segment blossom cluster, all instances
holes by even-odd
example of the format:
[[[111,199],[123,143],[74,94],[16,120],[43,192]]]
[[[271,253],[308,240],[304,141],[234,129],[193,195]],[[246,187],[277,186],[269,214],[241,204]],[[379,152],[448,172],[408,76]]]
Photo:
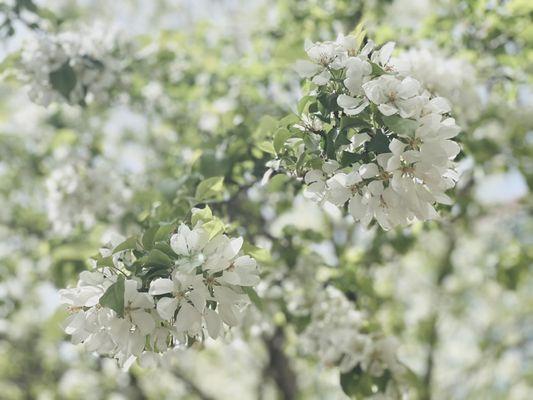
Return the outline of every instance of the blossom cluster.
[[[94,28],[81,31],[66,31],[56,34],[47,33],[32,37],[23,50],[22,57],[23,68],[30,84],[29,95],[32,101],[46,106],[53,102],[65,102],[73,105],[94,102],[107,102],[114,86],[119,82],[124,68],[123,46],[115,30]]]
[[[355,309],[354,305],[336,288],[329,286],[319,293],[311,310],[311,321],[304,332],[302,338],[304,350],[308,353],[317,356],[325,366],[337,366],[342,374],[348,374],[356,371],[361,375],[367,375],[372,379],[391,375],[384,388],[384,392],[397,392],[406,372],[405,368],[398,360],[396,354],[397,343],[392,337],[387,337],[379,332],[371,332],[365,314]],[[389,398],[399,398],[397,395]]]
[[[157,360],[160,355],[181,345],[191,346],[194,342],[205,340],[206,334],[215,339],[224,334],[224,326],[238,326],[241,312],[249,302],[248,291],[260,281],[256,260],[242,253],[243,238],[231,238],[220,232],[214,234],[208,223],[198,221],[192,229],[183,222],[169,238],[151,244],[146,233],[141,241],[145,247],[154,246],[151,250],[140,251],[139,244],[128,240],[116,246],[111,245],[103,249],[93,271],[81,272],[77,287],[61,290],[61,296],[71,313],[66,323],[65,332],[72,336],[73,343],[84,343],[87,350],[115,357],[123,364],[140,356],[151,361]]]
[[[357,38],[350,36],[340,36],[335,42],[306,43],[306,50],[310,60],[300,60],[295,67],[302,77],[310,79],[315,88],[309,96],[317,99],[318,106],[309,107],[307,113],[302,113],[301,123],[296,126],[308,136],[319,135],[325,147],[319,156],[322,161],[318,169],[315,161],[305,176],[306,196],[320,202],[327,201],[341,208],[348,204],[348,210],[355,220],[367,225],[374,219],[385,229],[407,225],[415,220],[437,219],[436,203],[451,204],[452,200],[445,192],[454,187],[458,177],[453,160],[461,150],[453,139],[461,130],[450,115],[450,104],[445,98],[433,95],[415,78],[399,74],[390,62],[395,43],[388,43],[377,50],[370,41],[360,51]]]
[[[400,53],[397,57],[392,57],[390,63],[401,77],[413,77],[423,84],[426,89],[435,95],[442,96],[450,101],[454,111],[461,121],[467,121],[477,118],[480,112],[481,103],[476,84],[476,73],[474,67],[465,60],[453,57],[447,57],[438,50],[429,45],[418,48],[413,48]]]
[[[128,240],[117,246],[109,246],[101,250],[99,261],[95,261],[95,270],[81,272],[77,287],[61,290],[62,301],[68,305],[71,314],[67,321],[65,331],[72,336],[73,343],[85,343],[87,350],[113,356],[123,363],[141,356],[153,359],[179,345],[190,345],[205,338],[206,334],[215,339],[223,334],[225,325],[232,327],[239,324],[240,312],[248,303],[247,289],[259,283],[259,275],[256,261],[250,256],[241,254],[243,238],[231,238],[220,232],[214,234],[201,220],[192,228],[182,223],[171,237],[149,245],[146,233],[142,240],[146,247],[155,246],[143,255],[138,244]]]
[[[94,159],[90,162],[81,157],[74,161],[68,159],[61,165],[53,169],[46,180],[46,203],[48,218],[52,226],[52,230],[56,235],[65,236],[70,234],[78,227],[89,230],[100,219],[114,221],[124,214],[127,202],[132,195],[132,191],[121,175],[113,170],[112,166],[105,159],[99,158]]]

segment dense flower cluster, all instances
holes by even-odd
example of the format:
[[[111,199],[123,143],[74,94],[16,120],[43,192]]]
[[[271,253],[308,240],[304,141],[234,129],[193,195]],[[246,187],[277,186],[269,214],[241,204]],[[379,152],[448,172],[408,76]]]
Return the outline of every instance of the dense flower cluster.
[[[114,221],[121,217],[125,211],[125,206],[132,193],[122,176],[115,172],[109,162],[103,159],[95,159],[90,163],[81,158],[74,161],[68,160],[62,165],[52,170],[45,183],[47,192],[46,204],[48,217],[54,233],[63,236],[69,235],[75,228],[80,227],[85,230],[91,228],[99,218]]]
[[[394,43],[388,43],[377,50],[370,41],[360,52],[356,37],[340,37],[334,42],[308,43],[305,48],[311,61],[298,61],[296,68],[301,76],[310,79],[317,87],[310,95],[318,99],[319,105],[302,117],[303,122],[296,126],[310,136],[320,134],[326,147],[320,156],[323,160],[321,167],[310,170],[305,176],[308,196],[318,201],[328,201],[339,207],[347,206],[354,219],[367,225],[375,218],[384,229],[407,225],[415,220],[427,220],[439,217],[434,207],[436,203],[452,204],[445,192],[453,187],[458,178],[452,161],[460,151],[459,145],[452,139],[461,131],[449,114],[451,110],[448,101],[442,97],[436,97],[422,86],[418,80],[395,72],[390,60],[394,47]],[[346,154],[354,161],[347,163],[341,157]],[[337,139],[342,134],[346,135],[346,144]]]
[[[145,256],[141,256],[138,249],[123,249],[128,241],[102,249],[94,271],[81,273],[77,287],[60,291],[63,301],[72,312],[66,324],[66,333],[70,334],[74,343],[84,343],[87,350],[116,357],[122,363],[140,356],[152,359],[179,345],[191,345],[194,341],[203,340],[206,334],[215,339],[223,334],[223,325],[235,326],[239,323],[240,311],[249,302],[245,287],[251,287],[259,282],[258,268],[255,259],[241,253],[243,238],[231,238],[222,233],[212,234],[200,220],[192,229],[183,223],[169,239],[158,242]]]
[[[468,120],[478,117],[481,105],[476,86],[476,73],[474,67],[465,60],[446,56],[430,46],[425,46],[408,50],[391,59],[390,63],[401,77],[413,77],[423,84],[425,88],[434,94],[447,98],[451,103],[455,112],[463,119]]]
[[[56,34],[43,34],[32,38],[25,47],[22,56],[23,67],[30,83],[29,95],[33,102],[46,106],[53,102],[65,102],[71,104],[84,104],[96,101],[105,103],[109,99],[112,88],[120,81],[122,72],[124,68],[124,59],[121,55],[123,46],[114,30],[96,28],[79,32],[66,31]]]
[[[382,377],[387,372],[391,377],[386,385],[385,392],[392,393],[397,393],[401,382],[406,371],[404,366],[396,359],[396,343],[393,338],[384,336],[378,332],[370,332],[368,328],[368,320],[362,312],[356,310],[353,304],[346,298],[342,292],[332,287],[328,287],[319,293],[312,308],[311,321],[304,332],[302,340],[306,352],[318,356],[322,363],[328,366],[338,366],[341,372],[345,374],[355,370],[359,374],[377,378]],[[387,398],[400,398],[396,395]]]

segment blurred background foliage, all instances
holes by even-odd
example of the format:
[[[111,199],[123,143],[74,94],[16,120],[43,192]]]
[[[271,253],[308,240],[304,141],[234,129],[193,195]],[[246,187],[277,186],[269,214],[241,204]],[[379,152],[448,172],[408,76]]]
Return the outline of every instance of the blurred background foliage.
[[[338,372],[303,355],[297,340],[308,319],[313,296],[328,282],[340,288],[355,304],[373,314],[388,334],[394,334],[400,341],[400,359],[417,374],[413,399],[533,399],[533,224],[529,188],[532,185],[533,97],[531,67],[533,65],[533,3],[527,0],[12,0],[0,4],[0,399],[346,399],[338,383]],[[293,62],[304,56],[303,41],[332,39],[340,32],[349,33],[363,20],[370,38],[379,43],[395,40],[401,50],[429,48],[438,60],[459,60],[456,69],[440,66],[444,78],[457,83],[450,97],[463,130],[462,176],[452,209],[443,210],[444,220],[383,233],[375,227],[367,231],[330,210],[324,210],[302,198],[298,184],[281,175],[272,177],[265,186],[258,185],[272,156],[261,143],[270,139],[276,121],[295,109],[300,94],[300,80],[292,69]],[[224,185],[209,206],[250,242],[270,250],[256,254],[263,267],[264,287],[258,289],[264,299],[262,313],[251,313],[248,328],[234,333],[228,343],[208,342],[200,351],[182,351],[171,369],[149,370],[134,366],[129,371],[119,369],[113,360],[97,359],[69,343],[60,326],[66,312],[58,306],[57,289],[75,283],[77,274],[88,267],[87,260],[113,231],[125,235],[138,232],[155,221],[169,221],[187,212],[197,184],[208,177],[224,177]],[[112,103],[80,107],[53,104],[46,108],[30,103],[17,70],[21,46],[30,36],[98,23],[119,28],[131,44],[123,85],[113,89],[117,92]],[[70,226],[68,234],[57,234],[49,215],[50,202],[47,180],[58,167],[73,161],[87,162],[89,166],[101,159],[112,173],[100,175],[94,183],[84,181],[88,192],[81,198],[63,199],[57,207],[65,217],[93,212],[91,223]],[[104,195],[120,197],[121,212],[102,212],[95,208],[90,184],[103,184]]]

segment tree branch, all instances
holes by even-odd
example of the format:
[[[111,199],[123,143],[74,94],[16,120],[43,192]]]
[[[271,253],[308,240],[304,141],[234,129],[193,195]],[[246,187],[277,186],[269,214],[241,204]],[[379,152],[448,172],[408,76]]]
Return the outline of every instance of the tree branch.
[[[285,336],[282,328],[278,326],[272,337],[262,337],[265,343],[269,354],[269,363],[266,367],[264,373],[274,381],[280,393],[283,400],[293,400],[297,398],[298,389],[296,380],[296,376],[290,365],[290,361],[284,351]]]
[[[429,326],[428,340],[429,348],[426,360],[426,364],[425,373],[422,380],[423,386],[420,398],[423,400],[431,400],[432,396],[432,383],[433,377],[435,352],[438,346],[439,337],[438,326],[438,310],[439,302],[438,298],[433,307],[434,311],[429,320],[430,328]],[[451,225],[444,228],[448,241],[448,245],[442,262],[437,272],[436,290],[436,295],[440,297],[440,291],[443,283],[446,277],[453,272],[453,266],[451,258],[452,253],[456,245],[456,240],[455,233]]]

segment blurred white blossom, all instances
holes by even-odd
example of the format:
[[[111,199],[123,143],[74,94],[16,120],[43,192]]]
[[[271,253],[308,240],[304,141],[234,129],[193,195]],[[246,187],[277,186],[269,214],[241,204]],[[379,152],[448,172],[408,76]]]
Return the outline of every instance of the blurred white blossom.
[[[39,32],[30,38],[23,50],[22,57],[23,66],[29,82],[29,96],[34,102],[46,106],[53,102],[65,102],[71,104],[84,104],[94,102],[105,103],[109,100],[112,89],[120,83],[125,66],[124,45],[115,29],[97,25],[90,29],[86,28],[79,31],[66,31],[56,34]]]
[[[100,219],[114,221],[124,214],[124,208],[132,193],[123,176],[119,175],[112,164],[101,158],[94,159],[90,162],[83,159],[67,158],[64,164],[53,169],[46,180],[46,204],[48,217],[55,233],[64,236],[70,234],[78,226],[88,230]]]

